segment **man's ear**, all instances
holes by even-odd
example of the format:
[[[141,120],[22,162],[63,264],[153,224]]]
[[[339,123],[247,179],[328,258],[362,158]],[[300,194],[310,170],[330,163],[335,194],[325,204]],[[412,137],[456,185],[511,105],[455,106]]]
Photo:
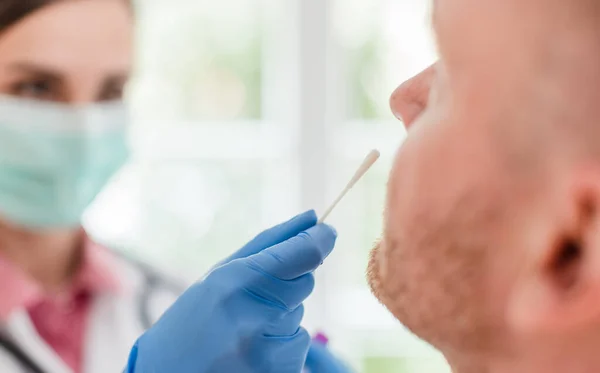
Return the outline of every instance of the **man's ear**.
[[[585,172],[577,174],[570,183],[557,194],[555,200],[548,203],[554,207],[544,223],[546,227],[538,227],[535,247],[528,247],[522,273],[512,289],[508,305],[508,325],[518,333],[554,335],[566,332],[576,332],[600,321],[600,169],[595,172]]]

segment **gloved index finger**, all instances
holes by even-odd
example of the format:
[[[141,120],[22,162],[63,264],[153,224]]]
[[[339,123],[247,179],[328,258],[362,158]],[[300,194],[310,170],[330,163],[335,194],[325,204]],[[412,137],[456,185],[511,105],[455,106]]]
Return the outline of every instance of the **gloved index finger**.
[[[330,226],[322,224],[309,228],[309,229],[284,242],[278,244],[268,248],[250,258],[256,266],[266,273],[283,280],[291,280],[316,270],[333,250],[337,236],[337,232]]]
[[[314,226],[317,222],[317,216],[314,210],[310,210],[294,217],[286,222],[273,227],[261,233],[239,250],[220,263],[220,265],[225,264],[237,259],[245,258],[258,253],[263,250],[279,243],[285,241]]]

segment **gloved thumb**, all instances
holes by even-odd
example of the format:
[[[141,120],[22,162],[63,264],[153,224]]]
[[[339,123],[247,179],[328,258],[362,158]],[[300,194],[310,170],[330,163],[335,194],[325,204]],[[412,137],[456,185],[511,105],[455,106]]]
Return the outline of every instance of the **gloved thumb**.
[[[249,355],[251,356],[250,364],[256,373],[296,373],[300,372],[306,358],[310,343],[310,337],[308,333],[304,328],[300,327],[292,336],[272,336],[264,335],[251,346]]]

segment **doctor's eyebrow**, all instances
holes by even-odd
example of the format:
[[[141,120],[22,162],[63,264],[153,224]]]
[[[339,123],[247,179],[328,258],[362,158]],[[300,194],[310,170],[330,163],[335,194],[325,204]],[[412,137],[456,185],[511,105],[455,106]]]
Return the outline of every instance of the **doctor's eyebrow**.
[[[19,62],[14,64],[9,65],[9,69],[18,72],[39,75],[43,76],[48,79],[58,81],[63,79],[64,75],[60,72],[56,70],[49,67],[32,63]]]
[[[57,69],[40,64],[29,62],[18,62],[8,66],[9,69],[18,72],[41,76],[47,79],[57,81],[65,79],[65,74]],[[104,78],[106,81],[111,83],[127,81],[130,76],[130,72],[127,68],[122,70],[116,70],[108,72]]]

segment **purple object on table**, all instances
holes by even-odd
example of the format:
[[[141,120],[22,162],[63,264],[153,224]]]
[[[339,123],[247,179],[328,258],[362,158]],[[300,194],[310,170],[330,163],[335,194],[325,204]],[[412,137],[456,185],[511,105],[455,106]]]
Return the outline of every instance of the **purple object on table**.
[[[324,333],[320,332],[319,332],[313,337],[313,341],[319,343],[323,345],[327,345],[329,341],[329,339]]]

